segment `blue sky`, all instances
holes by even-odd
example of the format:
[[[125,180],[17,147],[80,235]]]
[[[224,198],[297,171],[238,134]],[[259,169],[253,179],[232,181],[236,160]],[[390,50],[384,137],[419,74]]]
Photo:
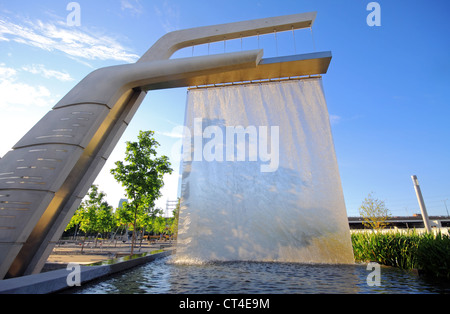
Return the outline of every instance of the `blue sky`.
[[[447,0],[377,1],[381,8],[381,26],[369,27],[366,22],[368,0],[262,0],[258,1],[144,0],[102,0],[78,1],[81,9],[81,26],[68,26],[66,5],[71,1],[54,0],[34,1],[28,0],[0,1],[0,157],[4,154],[79,81],[92,71],[100,67],[134,62],[159,38],[171,30],[312,11],[318,12],[312,35],[309,30],[295,31],[295,50],[292,33],[277,34],[278,55],[317,51],[332,51],[333,59],[328,72],[323,78],[348,215],[357,216],[360,203],[371,192],[384,201],[393,215],[410,215],[419,211],[410,175],[418,176],[429,215],[447,215],[444,200],[450,208],[450,144],[450,111],[449,80],[450,23],[448,17],[450,4]],[[126,140],[136,140],[139,130],[154,130],[161,145],[160,153],[169,155],[177,139],[173,128],[183,124],[187,89],[181,88],[149,93],[96,182],[107,195],[110,203],[115,206],[123,195],[122,189],[108,173],[114,161],[122,159]],[[177,173],[168,178],[160,205],[164,206],[166,199],[175,199],[177,195],[178,163],[173,161]],[[265,57],[276,56],[274,35],[260,37],[260,46],[265,49]],[[204,54],[207,48],[201,46],[180,51],[174,57]],[[258,49],[255,37],[242,40],[244,49]],[[240,50],[240,41],[230,41],[226,43],[227,51]],[[223,42],[210,46],[211,51],[223,52]]]

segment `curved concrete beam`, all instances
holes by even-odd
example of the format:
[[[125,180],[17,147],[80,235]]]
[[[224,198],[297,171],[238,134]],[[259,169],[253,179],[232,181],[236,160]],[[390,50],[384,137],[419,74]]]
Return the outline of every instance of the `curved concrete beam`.
[[[252,50],[246,51],[197,57],[158,61],[151,61],[108,67],[94,71],[85,78],[66,95],[54,108],[58,108],[73,104],[90,102],[104,104],[111,108],[126,91],[131,89],[167,81],[172,81],[206,75],[210,75],[223,72],[257,67],[263,55],[263,50]]]
[[[221,41],[267,34],[278,32],[312,27],[316,17],[317,12],[304,13],[267,18],[217,25],[200,27],[170,32],[162,37],[140,58],[139,62],[169,59],[177,50],[187,47]]]

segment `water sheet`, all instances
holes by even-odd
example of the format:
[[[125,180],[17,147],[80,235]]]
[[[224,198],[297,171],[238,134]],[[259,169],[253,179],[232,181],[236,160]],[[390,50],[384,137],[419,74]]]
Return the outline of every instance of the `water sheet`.
[[[317,263],[354,263],[347,216],[326,103],[320,77],[301,80],[194,89],[188,92],[185,123],[184,159],[182,165],[181,204],[176,261],[183,263],[201,263],[211,261],[255,261]]]

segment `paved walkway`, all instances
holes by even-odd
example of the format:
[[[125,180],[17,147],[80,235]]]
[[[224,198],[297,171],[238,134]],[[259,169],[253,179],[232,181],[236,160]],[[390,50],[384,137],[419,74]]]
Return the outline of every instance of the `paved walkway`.
[[[85,243],[82,254],[81,249],[81,244],[72,242],[68,242],[59,244],[55,247],[52,253],[48,258],[47,263],[52,264],[60,264],[77,263],[81,265],[89,264],[114,258],[130,254],[131,247],[131,243],[114,242],[106,241],[102,242],[98,241],[96,248],[94,242]],[[174,242],[166,241],[159,241],[151,243],[144,241],[141,246],[139,242],[135,246],[133,254],[135,254],[151,252],[156,250],[165,249],[172,247]]]

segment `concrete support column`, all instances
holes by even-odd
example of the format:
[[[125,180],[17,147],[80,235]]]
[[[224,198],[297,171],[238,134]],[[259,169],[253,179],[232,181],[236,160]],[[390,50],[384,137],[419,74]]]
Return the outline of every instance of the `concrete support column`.
[[[426,208],[425,203],[423,199],[417,176],[413,175],[412,178],[415,189],[416,194],[419,204],[421,211],[422,216],[426,230],[431,233],[431,228],[428,214]]]

